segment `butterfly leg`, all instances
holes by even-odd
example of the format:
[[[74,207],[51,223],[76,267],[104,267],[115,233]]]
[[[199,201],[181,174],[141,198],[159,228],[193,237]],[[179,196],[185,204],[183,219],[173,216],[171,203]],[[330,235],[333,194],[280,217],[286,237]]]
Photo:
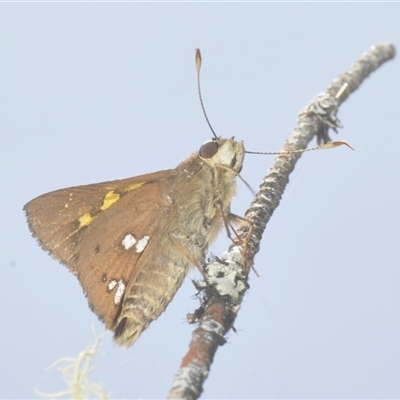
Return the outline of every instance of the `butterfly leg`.
[[[228,236],[234,244],[238,244],[242,246],[243,250],[244,264],[244,270],[247,270],[247,257],[248,244],[252,236],[253,231],[254,227],[252,222],[245,218],[235,214],[230,213],[228,214],[223,214],[224,223]],[[242,240],[232,224],[242,225],[241,226],[247,225],[248,231],[244,239]],[[231,237],[229,230],[232,230],[236,237],[234,238]],[[257,276],[261,276],[260,275],[252,265],[253,270]]]
[[[222,202],[218,200],[217,207],[221,216],[228,238],[235,244],[241,245],[243,248],[244,266],[245,271],[246,269],[246,259],[247,247],[252,235],[253,231],[253,226],[252,222],[245,218],[230,212],[224,212]],[[241,239],[233,224],[242,226],[247,225],[248,231],[244,240]],[[252,267],[255,273],[259,276],[258,272]],[[232,231],[235,237],[233,237],[231,233]]]

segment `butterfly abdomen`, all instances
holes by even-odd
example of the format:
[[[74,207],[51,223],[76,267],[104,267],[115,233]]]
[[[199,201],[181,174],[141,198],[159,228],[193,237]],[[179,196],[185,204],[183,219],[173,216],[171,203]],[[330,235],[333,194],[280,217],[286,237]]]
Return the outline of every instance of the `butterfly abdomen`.
[[[176,292],[182,284],[190,265],[190,260],[182,257],[179,250],[171,243],[163,248],[168,250],[157,258],[153,258],[155,248],[159,245],[158,238],[154,236],[154,242],[148,242],[148,253],[143,255],[144,259],[141,260],[142,268],[139,274],[134,281],[130,282],[126,288],[123,303],[117,316],[113,328],[115,341],[122,346],[127,347],[133,344],[144,330],[149,326],[151,322],[159,317],[173,298]],[[160,241],[165,242],[166,238]]]

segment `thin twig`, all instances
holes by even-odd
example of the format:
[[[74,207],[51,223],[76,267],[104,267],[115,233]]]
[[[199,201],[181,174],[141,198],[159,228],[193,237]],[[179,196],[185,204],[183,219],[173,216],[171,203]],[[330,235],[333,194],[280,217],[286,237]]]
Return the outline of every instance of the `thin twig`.
[[[189,348],[175,377],[168,399],[197,399],[203,391],[203,384],[208,375],[217,348],[225,342],[224,337],[232,327],[235,320],[245,293],[248,287],[247,281],[249,269],[253,264],[255,254],[259,251],[261,238],[267,224],[281,199],[289,177],[301,155],[301,153],[278,155],[262,181],[258,192],[245,215],[253,224],[252,236],[247,245],[246,252],[245,269],[243,269],[243,251],[240,245],[234,245],[218,259],[206,266],[208,284],[198,284],[203,290],[202,305],[194,315],[190,316],[192,320],[198,320],[198,327],[194,330]],[[328,134],[329,127],[335,130],[341,126],[336,116],[339,105],[349,97],[371,73],[395,56],[395,48],[390,44],[385,43],[373,47],[346,71],[333,80],[324,93],[318,95],[299,115],[298,126],[292,133],[282,150],[286,151],[305,148],[315,135],[320,143],[330,141]],[[245,226],[238,232],[243,241],[249,228]]]

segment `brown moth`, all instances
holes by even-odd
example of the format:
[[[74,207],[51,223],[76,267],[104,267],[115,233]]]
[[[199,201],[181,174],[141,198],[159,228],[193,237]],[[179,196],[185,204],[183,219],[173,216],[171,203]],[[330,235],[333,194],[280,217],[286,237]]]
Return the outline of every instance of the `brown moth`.
[[[202,145],[199,152],[193,154],[174,169],[161,171],[127,179],[62,189],[39,196],[24,206],[30,229],[43,248],[67,266],[69,270],[77,276],[87,297],[92,310],[114,334],[115,341],[124,347],[132,345],[144,329],[164,311],[181,285],[190,265],[202,266],[209,246],[214,240],[222,227],[225,216],[229,214],[231,201],[235,193],[235,179],[242,167],[245,152],[243,143],[230,139],[216,138]]]

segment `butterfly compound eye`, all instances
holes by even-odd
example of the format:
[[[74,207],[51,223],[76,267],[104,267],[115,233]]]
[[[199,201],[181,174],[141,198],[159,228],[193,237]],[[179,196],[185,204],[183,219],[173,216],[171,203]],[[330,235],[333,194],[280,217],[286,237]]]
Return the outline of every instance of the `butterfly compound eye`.
[[[216,154],[218,150],[218,146],[217,142],[213,141],[208,141],[202,145],[199,151],[199,155],[203,158],[211,158]]]

